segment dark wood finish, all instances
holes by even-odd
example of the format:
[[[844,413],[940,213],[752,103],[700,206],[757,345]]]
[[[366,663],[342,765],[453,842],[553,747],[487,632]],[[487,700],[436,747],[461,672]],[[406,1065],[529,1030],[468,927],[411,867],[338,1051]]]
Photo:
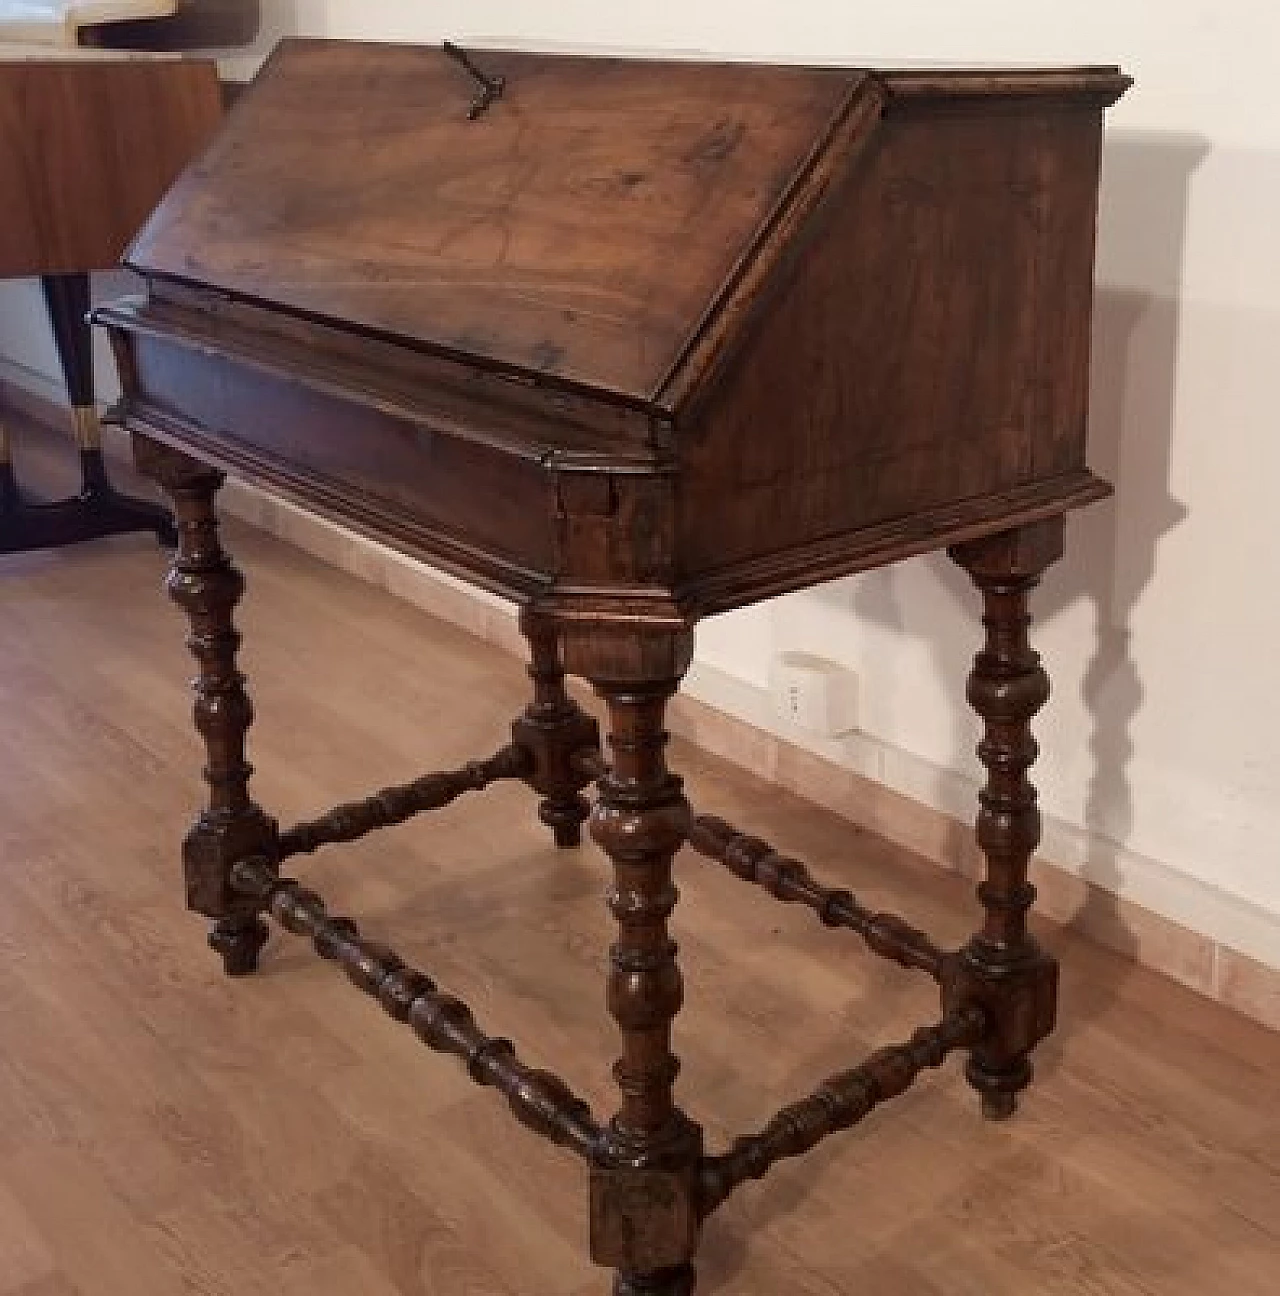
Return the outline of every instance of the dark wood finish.
[[[594,756],[599,750],[599,726],[567,694],[564,683],[565,674],[559,651],[559,632],[555,622],[523,610],[520,624],[530,649],[529,673],[535,694],[529,706],[513,727],[513,741],[531,755],[534,766],[526,781],[543,796],[539,809],[540,819],[552,829],[557,847],[576,848],[581,842],[581,826],[589,816],[591,806],[581,792],[598,776],[591,768],[583,769],[574,759],[583,754]]]
[[[442,808],[467,792],[482,790],[498,780],[527,779],[533,770],[533,760],[527,748],[511,743],[487,760],[470,762],[460,770],[428,774],[409,784],[387,787],[362,800],[340,805],[315,820],[305,821],[279,833],[275,859],[282,861],[295,855],[312,853],[322,846],[354,841],[377,829],[400,824],[421,813]]]
[[[204,775],[209,791],[207,804],[182,843],[188,907],[215,920],[209,940],[231,976],[253,971],[267,932],[254,906],[230,886],[230,873],[237,861],[261,855],[275,857],[276,826],[251,797],[248,784],[253,770],[246,757],[246,734],[253,721],[253,709],[236,662],[241,639],[232,618],[244,590],[244,579],[220,544],[214,502],[224,475],[171,450],[153,444],[145,448],[140,464],[165,488],[173,502],[179,530],[178,548],[165,585],[171,597],[185,612],[191,628],[186,642],[198,665],[194,719],[208,752]]]
[[[720,863],[741,880],[757,885],[782,901],[808,905],[826,926],[847,928],[858,933],[873,952],[908,968],[923,970],[936,979],[941,979],[945,953],[925,934],[894,914],[872,912],[864,907],[849,890],[828,888],[816,881],[800,861],[780,855],[768,843],[759,838],[743,834],[717,817],[700,814],[693,819],[688,840],[693,849]]]
[[[582,60],[485,52],[509,88],[478,122],[465,119],[472,83],[443,52],[309,43],[289,45],[231,115],[228,132],[176,188],[131,250],[130,262],[149,279],[148,301],[101,312],[123,352],[130,423],[551,615],[681,620],[1064,512],[1107,493],[1084,465],[1084,419],[1100,111],[1128,82],[1113,69],[917,78],[880,74]],[[319,105],[340,105],[343,127],[295,129]],[[616,327],[631,358],[665,357],[645,375],[624,368]],[[364,96],[359,139],[351,138],[355,89]],[[659,168],[676,139],[690,163]],[[678,242],[682,273],[661,278]],[[663,222],[678,211],[687,239]]]
[[[983,926],[947,970],[945,998],[950,1003],[980,1002],[990,1016],[991,1030],[972,1052],[965,1074],[981,1096],[984,1114],[996,1120],[1013,1114],[1017,1094],[1031,1082],[1030,1050],[1053,1030],[1056,1013],[1058,970],[1056,961],[1039,947],[1027,931],[1027,916],[1036,894],[1027,872],[1042,831],[1036,792],[1026,774],[1039,752],[1029,723],[1049,697],[1050,681],[1028,639],[1028,597],[1047,567],[1063,554],[1063,519],[1056,519],[953,548],[950,554],[968,573],[983,595],[986,641],[969,676],[967,697],[986,725],[976,752],[989,774],[981,794],[976,836],[986,859],[986,877],[977,890],[986,915]]]
[[[893,109],[833,183],[847,196],[819,219],[806,254],[734,360],[725,395],[707,411],[704,426],[684,441],[687,506],[680,514],[682,558],[693,573],[757,556],[761,515],[770,515],[770,543],[780,548],[946,507],[954,501],[998,497],[1042,481],[1062,490],[1088,486],[1084,449],[1095,203],[1100,139],[1098,113],[1083,104],[1052,111],[978,114],[949,104],[929,113]],[[778,479],[788,482],[789,507],[777,508]],[[774,435],[750,435],[761,424]],[[787,380],[797,368],[808,381]]]
[[[1053,1025],[1057,967],[1026,936],[1027,863],[1038,836],[1027,725],[1048,687],[1026,639],[1026,596],[1061,544],[1062,514],[1107,494],[1084,462],[1089,322],[1101,113],[1129,84],[1115,68],[979,73],[921,73],[634,62],[478,50],[474,66],[505,84],[473,115],[479,79],[443,49],[290,42],[236,107],[227,131],[179,183],[134,244],[128,260],[147,280],[146,298],[101,310],[123,371],[122,415],[151,474],[188,455],[246,478],[520,603],[535,698],[514,724],[502,771],[531,785],[560,846],[576,844],[594,779],[591,833],[613,865],[608,1006],[621,1031],[620,1108],[605,1129],[574,1136],[591,1161],[591,1250],[622,1296],[688,1296],[701,1220],[737,1185],[853,1123],[961,1046],[988,1114],[1005,1114],[1030,1076],[1029,1053]],[[665,756],[664,710],[688,667],[698,617],[947,545],[986,597],[988,634],[969,692],[988,729],[979,753],[990,771],[977,827],[988,862],[985,927],[960,951],[946,952],[899,917],[874,913],[759,840],[691,810]],[[703,1156],[701,1128],[677,1105],[672,1030],[684,992],[668,924],[677,899],[671,860],[685,840],[744,879],[861,934],[872,950],[941,981],[943,1021],[827,1083],[722,1156]],[[237,845],[240,882],[371,985],[399,985],[399,960],[368,946],[294,884],[274,880],[279,853],[355,836],[488,781],[490,769],[433,777],[338,811],[275,842],[259,819],[257,840]],[[485,1059],[490,1047],[463,1007],[431,1002],[428,1040]],[[565,690],[565,673],[588,679],[608,709],[609,749]],[[223,627],[215,681],[234,670],[225,575],[202,605]],[[183,508],[209,529],[212,489],[188,489]],[[224,852],[198,876],[222,892],[236,860]]]
[[[705,1217],[720,1205],[734,1189],[750,1179],[762,1179],[779,1160],[802,1155],[833,1134],[853,1127],[878,1105],[905,1092],[925,1069],[939,1067],[953,1050],[977,1042],[988,1028],[982,1009],[972,1005],[957,1011],[935,1026],[919,1028],[906,1043],[880,1049],[858,1067],[825,1080],[808,1098],[782,1109],[759,1134],[739,1138],[728,1153],[704,1158],[700,1168],[700,1209]]]
[[[596,1262],[619,1271],[618,1292],[680,1292],[692,1281],[691,1261],[698,1238],[697,1171],[702,1145],[701,1130],[676,1106],[673,1089],[679,1065],[671,1049],[671,1025],[683,1002],[683,985],[667,923],[679,896],[672,879],[672,859],[687,835],[691,815],[679,778],[667,770],[663,710],[679,684],[679,675],[629,677],[618,669],[616,653],[606,651],[580,663],[608,706],[610,763],[598,784],[598,796],[591,818],[591,835],[612,861],[614,877],[608,903],[619,930],[610,952],[607,1003],[622,1035],[623,1053],[613,1070],[622,1098],[594,1163],[591,1184],[591,1252]],[[655,658],[687,662],[691,640],[687,633],[655,646]]]
[[[321,898],[295,881],[279,877],[274,866],[264,857],[240,861],[233,871],[232,886],[271,915],[290,933],[310,937],[319,956],[340,963],[354,985],[378,1001],[392,1018],[410,1025],[419,1039],[431,1049],[455,1055],[466,1063],[468,1076],[478,1085],[494,1087],[503,1094],[518,1122],[539,1135],[590,1160],[603,1136],[587,1105],[557,1075],[523,1065],[509,1040],[486,1035],[479,1027],[466,1003],[441,991],[428,975],[410,966],[388,947],[362,938],[352,919],[330,916]]]
[[[477,84],[479,90],[468,109],[468,119],[473,121],[479,118],[503,94],[506,84],[506,76],[489,74],[482,70],[468,54],[453,42],[444,41],[441,48],[465,69]]]
[[[71,407],[75,410],[93,406],[95,401],[92,347],[92,332],[87,320],[92,300],[88,273],[46,274],[41,277],[41,285]]]
[[[467,121],[476,83],[444,50],[292,40],[263,71],[251,93],[253,112],[238,112],[189,180],[176,188],[128,254],[131,263],[243,297],[286,304],[297,312],[484,358],[494,365],[604,387],[636,403],[653,399],[753,231],[771,213],[862,72],[775,68],[762,95],[759,71],[742,65],[675,64],[476,51],[488,74],[505,78],[504,96],[477,121]],[[352,187],[337,162],[342,156],[363,156],[362,183]],[[669,249],[680,245],[682,273],[676,280],[664,273]],[[384,92],[369,95],[371,74]]]
[[[151,530],[164,545],[177,543],[172,518],[156,505],[116,493],[109,483],[100,445],[94,389],[88,272],[114,266],[132,234],[194,152],[207,143],[221,115],[216,66],[210,61],[135,58],[73,59],[50,51],[48,57],[0,58],[0,189],[6,196],[5,220],[0,223],[0,276],[39,275],[70,400],[81,467],[81,491],[74,498],[48,503],[24,504],[7,458],[0,465],[0,554],[59,546],[112,535]]]

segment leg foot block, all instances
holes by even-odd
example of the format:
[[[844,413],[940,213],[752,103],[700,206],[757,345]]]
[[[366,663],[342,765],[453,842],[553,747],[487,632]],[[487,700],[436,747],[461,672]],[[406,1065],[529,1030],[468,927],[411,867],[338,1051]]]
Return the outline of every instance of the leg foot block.
[[[539,809],[539,816],[542,822],[552,829],[556,848],[569,849],[580,847],[582,839],[582,825],[589,816],[590,807],[585,797],[578,796],[565,799],[547,799],[542,802]]]
[[[991,1093],[983,1092],[981,1096],[981,1112],[984,1118],[993,1121],[1003,1121],[1009,1119],[1016,1113],[1017,1105],[1017,1096],[1013,1093],[995,1092]]]
[[[1007,1120],[1016,1113],[1019,1093],[1030,1085],[1032,1077],[1032,1067],[1027,1057],[1019,1057],[1007,1070],[995,1071],[985,1068],[980,1058],[972,1056],[966,1066],[966,1078],[980,1097],[983,1118],[995,1121]]]
[[[690,1162],[674,1170],[600,1166],[593,1167],[590,1188],[591,1216],[591,1256],[596,1263],[632,1275],[643,1275],[646,1282],[655,1274],[682,1269],[696,1249],[699,1225],[695,1189],[695,1166]],[[664,1293],[684,1290],[673,1286],[640,1287],[627,1291]]]
[[[599,751],[599,729],[596,720],[584,712],[566,691],[556,622],[527,608],[521,613],[521,628],[530,646],[529,674],[534,686],[534,699],[512,727],[512,741],[530,754],[534,765],[526,781],[543,799],[538,810],[542,822],[552,829],[556,846],[564,850],[581,844],[581,826],[590,814],[590,803],[580,794],[592,779],[575,766],[574,757],[584,750]]]
[[[1014,1114],[1017,1096],[1032,1080],[1031,1051],[1054,1029],[1058,994],[1058,965],[1054,959],[1029,942],[1019,961],[1005,964],[989,961],[990,953],[976,944],[949,959],[943,974],[943,1004],[947,1013],[974,1006],[981,1008],[988,1022],[986,1034],[974,1048],[966,1067],[966,1078],[981,1097],[983,1115],[990,1119],[1006,1119]]]
[[[223,918],[213,926],[208,937],[209,946],[222,957],[226,974],[230,976],[246,976],[256,971],[261,951],[268,939],[269,929],[266,923],[258,917],[246,918]]]
[[[620,1272],[616,1275],[613,1290],[614,1296],[692,1296],[696,1283],[696,1275],[692,1266],[685,1265],[646,1274],[636,1274]]]

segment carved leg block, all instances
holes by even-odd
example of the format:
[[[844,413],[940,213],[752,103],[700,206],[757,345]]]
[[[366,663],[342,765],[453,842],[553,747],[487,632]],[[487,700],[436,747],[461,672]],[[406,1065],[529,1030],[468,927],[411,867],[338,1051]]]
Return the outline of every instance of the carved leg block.
[[[223,474],[144,438],[135,438],[135,455],[140,469],[162,485],[174,502],[179,528],[179,543],[166,584],[171,597],[186,612],[191,629],[186,642],[199,667],[195,685],[194,719],[208,753],[204,774],[209,790],[207,805],[184,839],[183,858],[188,907],[216,920],[209,939],[231,976],[253,971],[268,932],[253,901],[234,891],[229,881],[236,862],[252,856],[276,857],[276,826],[250,797],[248,786],[252,769],[245,756],[246,733],[253,720],[252,706],[235,662],[240,640],[232,615],[244,589],[243,578],[220,545],[214,503]]]
[[[702,1150],[702,1131],[676,1106],[673,1090],[679,1064],[671,1050],[671,1026],[682,1004],[683,986],[667,924],[678,897],[672,878],[672,860],[688,833],[691,815],[680,781],[665,765],[664,710],[688,664],[692,638],[688,631],[640,631],[665,642],[628,649],[620,633],[598,630],[565,640],[572,659],[608,704],[611,759],[591,815],[591,835],[612,861],[614,878],[608,902],[619,929],[611,951],[606,1000],[622,1036],[622,1055],[614,1069],[622,1105],[606,1131],[591,1178],[591,1250],[594,1261],[617,1270],[615,1292],[625,1296],[674,1296],[693,1291],[694,1277],[691,1262],[698,1238],[697,1169]]]
[[[1032,1078],[1031,1054],[1035,1046],[1052,1032],[1055,1026],[1058,991],[1058,963],[1028,937],[1029,948],[1021,963],[993,959],[976,936],[967,947],[949,960],[943,975],[943,1005],[947,1013],[975,1005],[982,1007],[989,1027],[981,1042],[974,1047],[966,1067],[966,1079],[980,1095],[983,1115],[991,1119],[1003,1119],[1015,1114],[1017,1094],[1029,1085]]]
[[[989,775],[980,796],[976,836],[986,859],[985,877],[977,892],[986,914],[982,928],[949,964],[943,978],[944,1005],[948,1012],[974,1002],[984,1008],[991,1028],[970,1055],[966,1076],[981,1096],[984,1115],[1000,1119],[1014,1113],[1017,1094],[1031,1082],[1031,1051],[1055,1026],[1058,981],[1057,966],[1027,932],[1027,915],[1036,897],[1027,872],[1042,831],[1036,792],[1027,775],[1039,752],[1029,724],[1049,696],[1049,680],[1029,642],[1028,598],[1046,568],[1063,553],[1063,520],[1059,517],[951,548],[951,557],[968,572],[983,596],[986,639],[968,680],[967,697],[985,724],[977,752]]]
[[[592,779],[574,766],[573,755],[584,750],[598,751],[600,742],[598,724],[567,695],[555,624],[527,608],[522,610],[520,624],[531,650],[529,673],[534,685],[534,700],[512,727],[513,742],[529,751],[533,759],[533,771],[526,781],[543,798],[539,810],[541,820],[553,830],[556,847],[569,848],[580,845],[581,827],[590,814],[590,805],[581,792]]]
[[[691,1296],[696,1286],[696,1275],[692,1266],[686,1265],[675,1268],[643,1275],[620,1273],[615,1277],[614,1296]]]
[[[632,1283],[644,1282],[644,1276],[679,1270],[696,1249],[699,1223],[696,1195],[696,1177],[688,1165],[669,1171],[621,1165],[595,1165],[590,1182],[590,1231],[592,1260],[629,1276]],[[665,1293],[665,1285],[654,1289]],[[636,1290],[650,1290],[639,1285]]]

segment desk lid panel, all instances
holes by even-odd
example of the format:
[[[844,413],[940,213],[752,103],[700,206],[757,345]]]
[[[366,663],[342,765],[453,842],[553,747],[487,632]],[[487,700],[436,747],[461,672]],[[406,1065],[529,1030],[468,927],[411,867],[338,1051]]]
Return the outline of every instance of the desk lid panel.
[[[516,370],[540,373],[644,403],[654,399],[707,313],[866,75],[854,70],[665,62],[474,51],[472,57],[485,73],[506,78],[504,94],[474,121],[467,114],[479,86],[460,64],[439,48],[303,41],[283,45],[211,148],[178,185],[139,236],[127,260],[141,271],[173,276],[290,310]]]

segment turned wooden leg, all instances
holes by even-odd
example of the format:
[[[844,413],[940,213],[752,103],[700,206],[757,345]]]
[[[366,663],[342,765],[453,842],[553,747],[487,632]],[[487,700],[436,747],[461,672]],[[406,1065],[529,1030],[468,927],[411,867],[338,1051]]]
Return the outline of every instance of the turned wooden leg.
[[[591,1243],[593,1260],[616,1271],[616,1296],[685,1296],[693,1290],[698,1224],[696,1176],[702,1143],[701,1130],[678,1108],[672,1092],[679,1065],[671,1049],[672,1023],[682,1004],[682,982],[667,924],[677,900],[671,861],[688,833],[691,815],[679,778],[669,772],[665,759],[664,709],[688,663],[691,634],[669,631],[656,642],[615,651],[597,640],[573,646],[573,656],[608,705],[610,759],[590,821],[592,837],[612,860],[614,879],[607,902],[619,928],[611,950],[606,1002],[622,1033],[622,1056],[613,1068],[622,1102],[606,1133],[591,1180]]]
[[[208,942],[222,957],[228,975],[252,973],[268,932],[255,903],[232,890],[230,877],[234,864],[252,855],[275,859],[276,826],[251,799],[248,788],[252,769],[245,756],[246,733],[253,720],[252,706],[235,660],[241,639],[233,624],[233,611],[243,592],[244,580],[220,545],[214,501],[224,475],[146,439],[135,438],[135,454],[140,468],[161,483],[173,501],[179,530],[178,548],[166,583],[169,594],[185,611],[191,624],[187,644],[198,664],[193,717],[208,751],[204,775],[209,787],[208,803],[184,840],[183,855],[188,907],[215,920]]]
[[[573,756],[583,750],[599,751],[599,726],[566,693],[556,625],[551,619],[524,608],[520,620],[521,629],[529,644],[531,656],[529,671],[534,690],[533,701],[513,726],[513,742],[527,749],[534,758],[533,772],[527,781],[543,798],[538,809],[542,822],[553,829],[555,844],[562,849],[580,845],[582,825],[590,813],[590,805],[582,793],[592,777],[574,766]]]
[[[1049,696],[1049,680],[1028,640],[1028,597],[1046,568],[1063,553],[1063,521],[1060,517],[952,548],[951,557],[969,573],[983,597],[986,639],[969,676],[967,697],[986,725],[977,752],[988,773],[977,816],[977,839],[986,859],[985,877],[977,892],[986,914],[982,927],[952,963],[944,980],[944,998],[953,1006],[977,1002],[987,1015],[989,1031],[971,1053],[966,1075],[981,1096],[984,1115],[998,1120],[1014,1113],[1017,1095],[1032,1080],[1031,1051],[1054,1028],[1058,982],[1057,964],[1027,933],[1027,916],[1036,896],[1027,872],[1042,831],[1036,792],[1027,775],[1039,751],[1029,724]]]

